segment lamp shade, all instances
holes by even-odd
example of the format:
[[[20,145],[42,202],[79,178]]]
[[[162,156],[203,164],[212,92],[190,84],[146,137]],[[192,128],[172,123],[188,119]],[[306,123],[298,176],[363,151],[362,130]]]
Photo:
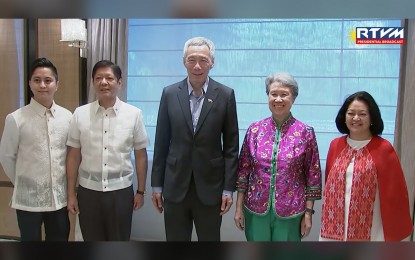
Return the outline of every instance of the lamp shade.
[[[61,41],[68,41],[70,42],[75,41],[79,41],[86,42],[87,40],[87,31],[85,25],[85,21],[80,19],[61,19]]]

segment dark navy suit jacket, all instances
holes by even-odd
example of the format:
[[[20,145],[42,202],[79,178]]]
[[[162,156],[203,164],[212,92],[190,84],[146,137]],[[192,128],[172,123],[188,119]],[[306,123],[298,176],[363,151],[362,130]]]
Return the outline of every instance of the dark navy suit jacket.
[[[179,202],[183,200],[189,187],[193,172],[198,198],[206,205],[217,205],[221,202],[222,190],[235,191],[235,185],[239,144],[239,134],[234,90],[209,78],[209,82],[195,133],[193,133],[193,128],[187,83],[187,79],[164,88],[161,98],[158,114],[151,181],[151,187],[163,187],[163,198],[173,202]]]

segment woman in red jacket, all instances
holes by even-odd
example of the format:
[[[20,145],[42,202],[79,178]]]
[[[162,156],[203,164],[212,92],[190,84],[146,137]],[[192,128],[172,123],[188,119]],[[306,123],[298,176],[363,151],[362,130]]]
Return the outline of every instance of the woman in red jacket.
[[[334,240],[347,241],[400,241],[411,235],[413,228],[409,207],[408,192],[404,176],[399,159],[390,142],[380,137],[384,127],[379,108],[372,96],[366,92],[362,91],[353,94],[347,98],[340,109],[336,118],[336,125],[340,133],[345,135],[335,139],[331,142],[327,157],[325,176],[325,187],[323,195],[322,222],[320,233],[320,241]]]

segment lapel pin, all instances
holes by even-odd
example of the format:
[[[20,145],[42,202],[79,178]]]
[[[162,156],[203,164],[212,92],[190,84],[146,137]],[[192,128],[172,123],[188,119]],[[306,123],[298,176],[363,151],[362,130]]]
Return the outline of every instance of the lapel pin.
[[[210,103],[213,103],[213,100],[212,99],[208,99],[209,104]]]

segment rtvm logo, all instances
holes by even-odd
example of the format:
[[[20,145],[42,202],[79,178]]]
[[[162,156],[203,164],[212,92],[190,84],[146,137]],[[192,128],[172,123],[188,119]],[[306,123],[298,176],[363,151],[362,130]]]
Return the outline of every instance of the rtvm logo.
[[[405,44],[404,33],[404,27],[356,27],[356,34],[355,38],[356,44]]]

